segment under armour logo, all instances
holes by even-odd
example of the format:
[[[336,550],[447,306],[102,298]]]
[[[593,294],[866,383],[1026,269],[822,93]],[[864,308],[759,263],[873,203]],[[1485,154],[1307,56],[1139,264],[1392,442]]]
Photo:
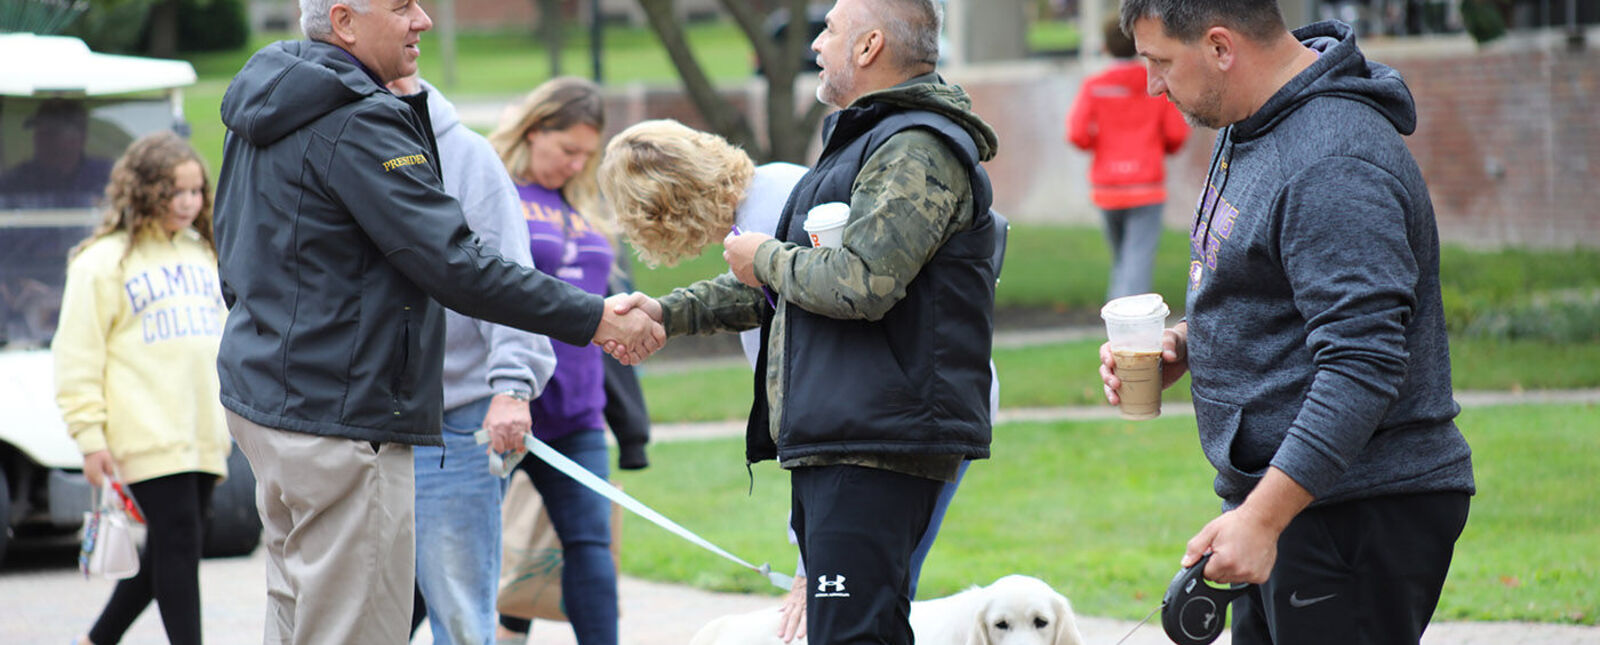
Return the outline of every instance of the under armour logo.
[[[819,576],[816,597],[847,597],[850,595],[846,592],[845,583],[846,578],[842,574],[833,576],[831,580],[829,576],[825,575]]]

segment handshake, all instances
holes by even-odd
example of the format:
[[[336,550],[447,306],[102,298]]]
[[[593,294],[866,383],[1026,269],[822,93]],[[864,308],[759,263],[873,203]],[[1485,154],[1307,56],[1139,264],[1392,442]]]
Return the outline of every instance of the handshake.
[[[662,311],[659,302],[641,292],[617,294],[606,299],[602,318],[593,338],[593,343],[602,347],[606,352],[625,365],[637,365],[664,346],[666,341],[665,331],[661,323]]]
[[[614,295],[606,299],[603,317],[592,341],[624,365],[637,365],[665,345],[666,337],[662,322],[662,309],[658,301],[640,292]],[[743,284],[759,288],[763,286],[754,273],[754,256],[757,248],[772,236],[759,233],[742,233],[735,226],[733,232],[724,239],[724,257],[735,277]]]

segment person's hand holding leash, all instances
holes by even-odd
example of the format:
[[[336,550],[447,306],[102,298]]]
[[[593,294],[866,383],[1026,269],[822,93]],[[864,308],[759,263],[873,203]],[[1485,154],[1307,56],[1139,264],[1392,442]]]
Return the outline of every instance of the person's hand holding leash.
[[[482,423],[482,428],[488,430],[490,435],[490,449],[498,453],[510,453],[524,450],[523,435],[531,430],[531,414],[528,400],[505,393],[497,393],[492,398],[487,412]]]
[[[1267,474],[1240,506],[1219,516],[1206,524],[1199,533],[1188,541],[1180,566],[1187,567],[1198,561],[1207,552],[1213,553],[1203,573],[1205,579],[1220,583],[1265,583],[1271,574],[1276,561],[1279,536],[1297,514],[1313,501],[1313,496],[1277,467],[1269,467]]]

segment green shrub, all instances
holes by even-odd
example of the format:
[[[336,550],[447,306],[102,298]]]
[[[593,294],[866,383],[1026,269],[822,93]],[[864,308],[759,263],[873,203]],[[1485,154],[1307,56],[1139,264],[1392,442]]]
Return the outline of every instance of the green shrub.
[[[1539,293],[1523,301],[1474,313],[1463,325],[1465,334],[1475,337],[1510,340],[1522,339],[1541,340],[1554,343],[1580,343],[1600,341],[1600,289],[1571,289],[1559,291]]]
[[[89,9],[61,33],[81,38],[92,51],[109,53],[134,54],[139,53],[149,15],[154,4],[154,0],[95,0]]]
[[[1464,25],[1469,34],[1480,44],[1489,42],[1504,36],[1507,29],[1500,0],[1461,0],[1461,14]]]
[[[181,51],[192,52],[226,51],[246,46],[250,33],[247,10],[244,0],[180,0],[178,32],[178,46]]]
[[[7,0],[0,3],[0,32],[23,32],[45,35],[59,33],[79,17],[88,8],[88,4],[82,0]]]
[[[1440,266],[1441,288],[1447,325],[1451,333],[1493,333],[1497,329],[1509,329],[1507,322],[1491,323],[1486,319],[1506,321],[1513,317],[1527,317],[1529,313],[1511,315],[1515,311],[1555,307],[1554,315],[1565,316],[1574,323],[1583,323],[1582,306],[1573,312],[1573,304],[1558,304],[1568,294],[1591,294],[1600,290],[1600,251],[1574,248],[1565,250],[1505,249],[1490,251],[1471,250],[1456,246],[1446,246],[1441,250]],[[1524,335],[1515,337],[1555,339],[1546,333],[1532,336]],[[1526,334],[1534,330],[1523,324],[1519,333]],[[1594,317],[1588,318],[1592,327]]]

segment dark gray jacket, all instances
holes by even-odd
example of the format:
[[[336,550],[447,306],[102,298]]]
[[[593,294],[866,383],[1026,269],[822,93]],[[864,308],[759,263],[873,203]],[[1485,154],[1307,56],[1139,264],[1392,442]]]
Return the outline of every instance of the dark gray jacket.
[[[224,295],[230,309],[218,360],[223,405],[255,423],[279,429],[373,441],[438,445],[442,411],[443,305],[467,315],[544,334],[572,344],[587,344],[598,326],[603,306],[600,298],[502,258],[482,247],[464,220],[459,204],[442,190],[437,152],[425,109],[394,97],[345,51],[323,42],[277,42],[256,53],[230,84],[221,108],[228,131],[215,208],[218,252]]]
[[[1255,113],[1221,132],[1193,230],[1187,314],[1193,395],[1204,452],[1218,471],[1214,487],[1229,508],[1242,502],[1270,464],[1283,471],[1324,504],[1381,495],[1474,490],[1470,448],[1452,421],[1459,409],[1452,396],[1449,357],[1440,290],[1438,233],[1427,187],[1402,138],[1414,130],[1416,115],[1409,91],[1396,71],[1364,59],[1348,26],[1327,21],[1295,31],[1304,44],[1320,52],[1320,59],[1285,85]]]

